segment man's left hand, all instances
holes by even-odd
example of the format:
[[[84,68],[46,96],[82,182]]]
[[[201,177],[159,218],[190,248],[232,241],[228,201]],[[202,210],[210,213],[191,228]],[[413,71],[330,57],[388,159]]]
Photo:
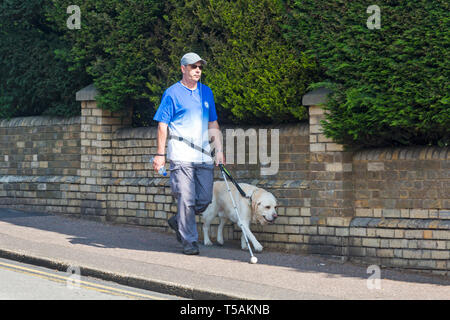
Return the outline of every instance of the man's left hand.
[[[220,164],[224,164],[225,166],[226,162],[225,164],[225,159],[223,151],[219,151],[218,153],[217,151],[215,158],[215,163],[217,167]]]

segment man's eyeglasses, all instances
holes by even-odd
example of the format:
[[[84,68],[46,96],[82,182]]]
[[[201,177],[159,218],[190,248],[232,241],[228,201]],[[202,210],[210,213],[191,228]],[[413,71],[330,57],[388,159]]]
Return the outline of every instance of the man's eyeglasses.
[[[194,69],[200,68],[198,69],[203,70],[203,65],[201,65],[189,64],[188,67],[189,65],[192,69],[196,70]]]

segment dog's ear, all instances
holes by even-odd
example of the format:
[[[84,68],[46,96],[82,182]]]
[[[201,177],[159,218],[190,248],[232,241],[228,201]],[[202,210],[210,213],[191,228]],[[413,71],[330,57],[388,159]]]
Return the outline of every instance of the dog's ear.
[[[252,211],[252,217],[256,213],[257,207],[261,202],[259,201],[260,195],[261,197],[262,190],[258,188],[253,194],[252,197],[252,205],[251,203]]]
[[[257,206],[261,203],[254,203],[256,204],[252,206],[251,215],[251,221],[252,223],[256,223],[257,221],[257,216],[256,212]]]

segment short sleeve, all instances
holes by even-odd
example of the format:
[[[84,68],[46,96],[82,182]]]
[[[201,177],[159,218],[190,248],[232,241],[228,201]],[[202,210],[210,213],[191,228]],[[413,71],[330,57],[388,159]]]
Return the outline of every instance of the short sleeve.
[[[163,122],[169,124],[172,120],[174,112],[174,103],[172,98],[166,91],[163,95],[160,105],[153,119],[154,120],[158,122]]]

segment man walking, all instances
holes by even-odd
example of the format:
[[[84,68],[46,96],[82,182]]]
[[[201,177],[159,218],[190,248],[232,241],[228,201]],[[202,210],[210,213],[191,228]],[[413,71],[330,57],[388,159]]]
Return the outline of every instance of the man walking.
[[[219,163],[225,163],[222,147],[219,127],[212,90],[200,82],[202,71],[207,62],[198,55],[192,52],[184,55],[181,60],[182,79],[170,87],[164,92],[161,103],[153,119],[158,122],[157,141],[157,152],[153,161],[153,169],[156,171],[166,164],[165,151],[166,140],[169,135],[167,158],[170,163],[170,181],[172,193],[178,203],[177,214],[169,219],[169,226],[176,231],[178,241],[183,244],[183,253],[190,255],[199,254],[197,229],[195,215],[204,211],[211,202],[212,198],[214,162],[210,154],[209,135],[214,140],[215,156],[216,167]]]

